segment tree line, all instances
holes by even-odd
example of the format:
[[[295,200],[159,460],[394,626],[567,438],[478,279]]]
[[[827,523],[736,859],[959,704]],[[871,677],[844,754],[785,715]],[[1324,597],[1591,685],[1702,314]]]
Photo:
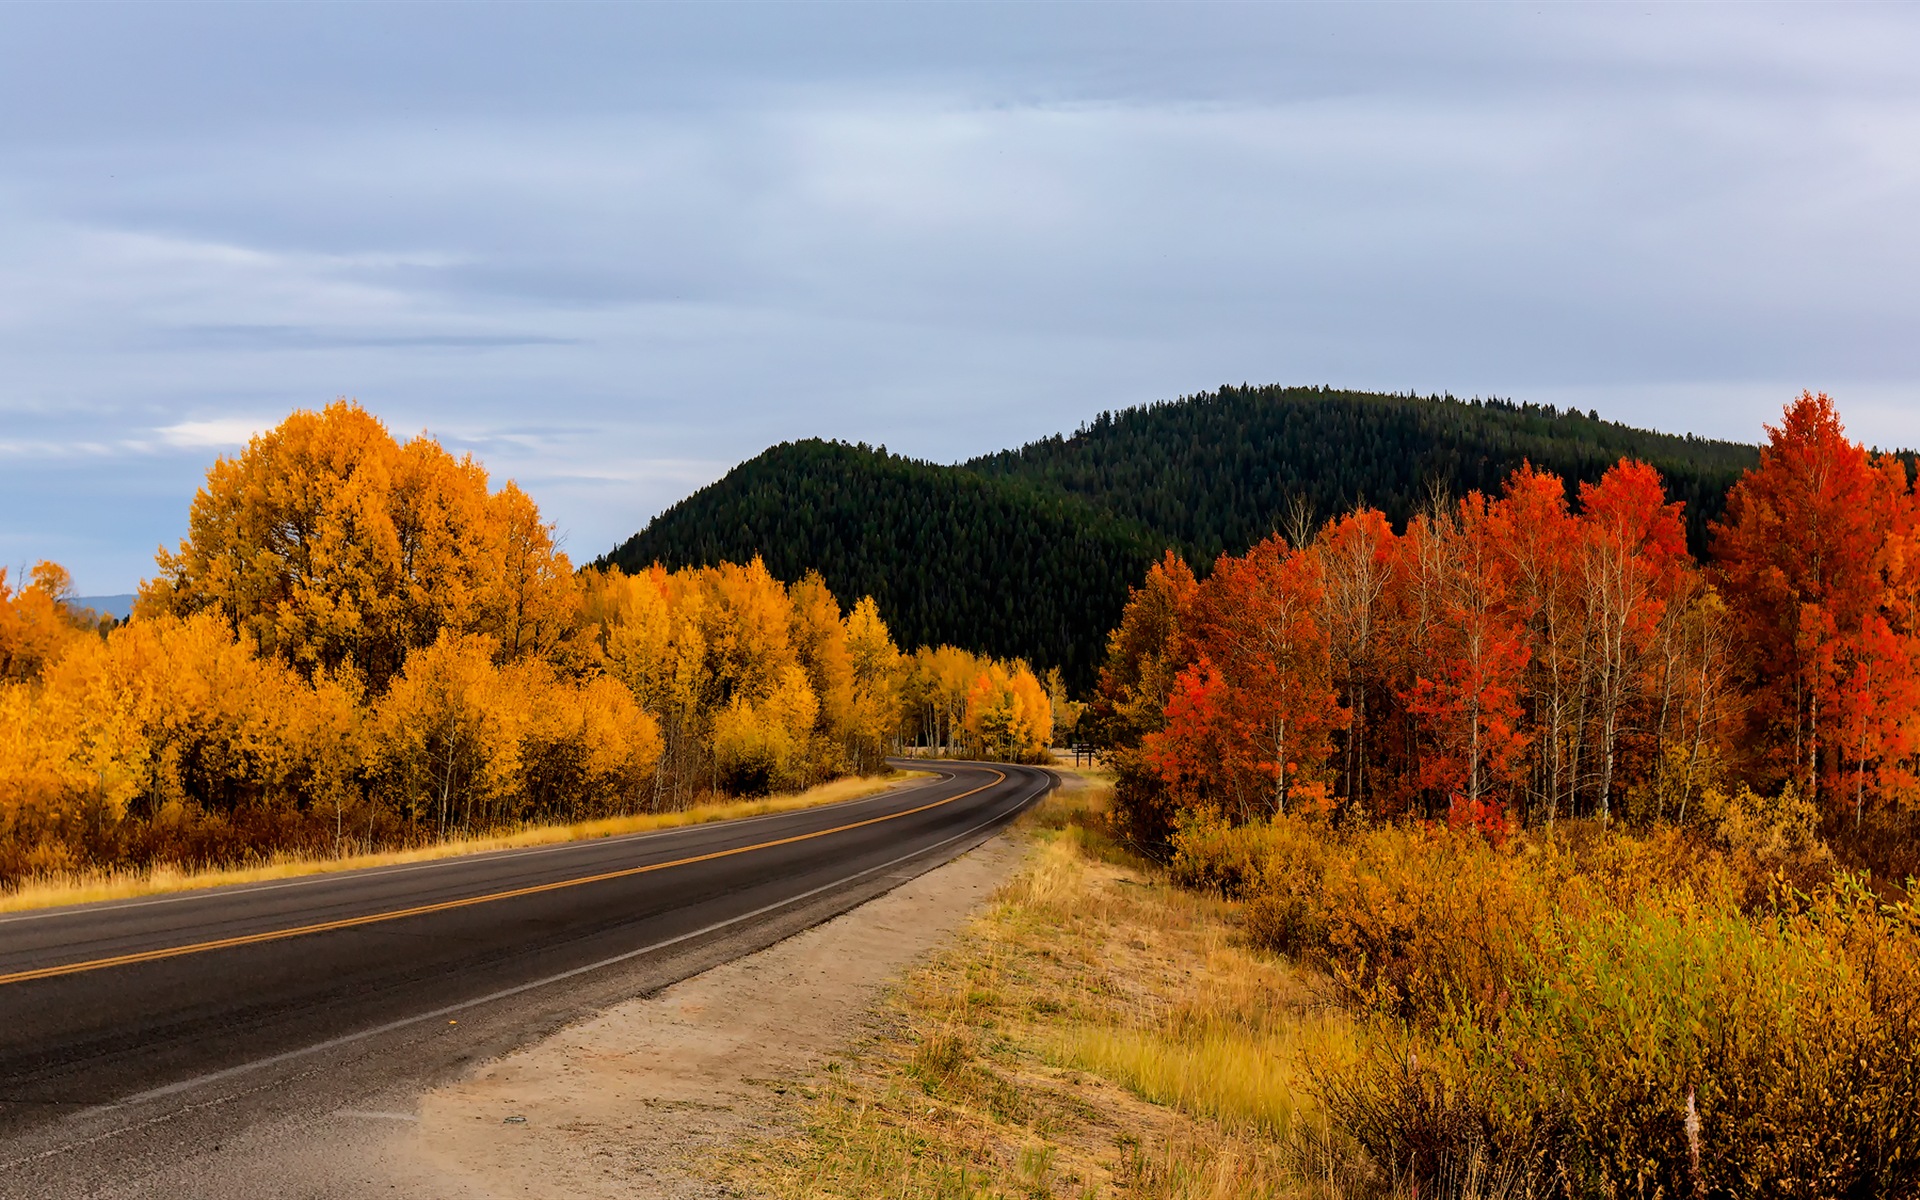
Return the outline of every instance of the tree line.
[[[462,832],[678,807],[705,797],[802,787],[846,772],[874,771],[904,746],[977,757],[1032,758],[1046,747],[1065,694],[1057,673],[1044,684],[1027,663],[942,646],[903,654],[871,596],[845,608],[816,572],[782,583],[760,559],[692,568],[573,569],[531,499],[511,482],[493,489],[482,466],[423,435],[401,443],[371,414],[346,401],[295,415],[210,470],[178,548],[162,552],[128,622],[101,621],[69,604],[67,573],[45,562],[16,588],[0,570],[0,881],[86,866],[231,862],[273,853],[341,853]]]
[[[1652,465],[1626,457],[1578,486],[1532,463],[1511,472],[1496,493],[1432,500],[1399,528],[1374,506],[1262,539],[1243,555],[1221,555],[1204,582],[1172,552],[1147,572],[1114,631],[1088,721],[1118,753],[1121,807],[1137,839],[1162,842],[1183,811],[1243,823],[1298,809],[1377,818],[1416,814],[1491,833],[1575,816],[1651,823],[1764,792],[1774,805],[1813,805],[1832,827],[1855,831],[1911,811],[1920,799],[1920,501],[1902,456],[1876,454],[1848,439],[1827,396],[1802,395],[1727,494],[1704,561],[1689,551],[1686,513]]]
[[[1119,616],[1125,584],[1154,560],[1160,543],[1146,531],[1059,491],[904,459],[881,448],[808,440],[774,446],[665,512],[597,563],[635,572],[656,561],[677,568],[762,557],[776,574],[789,579],[814,570],[839,594],[873,596],[890,626],[909,644],[951,644],[1056,667],[1081,691],[1090,685],[1099,664],[1100,636]]]
[[[1361,505],[1378,508],[1398,527],[1427,505],[1434,492],[1496,494],[1506,476],[1525,462],[1575,483],[1595,481],[1623,456],[1658,468],[1682,511],[1689,544],[1699,555],[1728,488],[1757,459],[1755,446],[1637,430],[1571,409],[1444,396],[1385,395],[1320,388],[1225,387],[1213,392],[1102,415],[1076,432],[949,467],[912,461],[878,448],[808,440],[774,447],[659,516],[601,561],[635,571],[657,560],[672,567],[746,561],[758,553],[784,579],[815,568],[840,595],[873,595],[888,622],[907,643],[948,643],[1061,668],[1075,692],[1091,690],[1129,585],[1170,547],[1202,571],[1221,553],[1238,553],[1279,529]]]
[[[1376,507],[1398,526],[1427,506],[1434,492],[1495,494],[1511,471],[1526,463],[1576,482],[1593,482],[1623,456],[1659,469],[1673,498],[1683,501],[1690,543],[1698,553],[1707,548],[1707,523],[1719,514],[1728,488],[1757,459],[1754,446],[1636,429],[1576,409],[1501,400],[1356,392],[1324,387],[1224,386],[1212,392],[1101,414],[1070,437],[1045,439],[969,462],[966,467],[984,474],[1050,485],[1157,532],[1191,561],[1210,562],[1221,553],[1237,553],[1297,519],[1296,513],[1330,515],[1358,506]]]

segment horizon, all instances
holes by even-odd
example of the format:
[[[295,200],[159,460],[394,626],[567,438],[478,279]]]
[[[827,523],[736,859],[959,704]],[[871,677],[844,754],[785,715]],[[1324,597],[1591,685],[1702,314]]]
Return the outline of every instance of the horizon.
[[[728,466],[721,476],[708,483],[699,485],[665,504],[632,532],[619,538],[606,548],[587,555],[573,555],[576,567],[584,567],[615,552],[632,537],[645,530],[652,520],[703,490],[720,482],[736,468],[779,446],[812,440],[823,441],[895,456],[926,465],[948,467],[966,467],[967,461],[945,462],[913,456],[891,449],[884,444],[808,435],[772,443]],[[1208,393],[1186,393],[1176,397],[1101,411],[1085,418],[1071,430],[1062,430],[1012,446],[987,451],[973,457],[988,456],[1000,451],[1018,450],[1026,445],[1056,437],[1070,440],[1088,433],[1102,417],[1118,417],[1134,409],[1160,404],[1185,402]],[[1433,393],[1425,394],[1410,391],[1405,393],[1375,393],[1430,402],[1450,402],[1476,405],[1491,403],[1518,407],[1526,402],[1498,396],[1457,396]],[[71,598],[72,604],[91,601],[131,601],[137,597],[140,588],[151,579],[150,575],[141,577],[125,590],[80,594],[77,590]],[[1732,442],[1743,445],[1759,445],[1763,438],[1749,442],[1736,439],[1712,439],[1690,432],[1683,433],[1665,430],[1645,430],[1694,439]],[[1872,452],[1904,455],[1917,452],[1906,448],[1885,449],[1872,445]],[[489,471],[489,489],[496,491],[510,480],[495,476]],[[245,446],[228,453],[224,453],[208,463],[209,470],[218,461],[244,452]],[[1591,409],[1586,415],[1603,423],[1626,424],[1613,421]],[[1579,415],[1576,409],[1569,406],[1557,410],[1560,415]],[[1353,391],[1325,385],[1298,385],[1303,386],[1325,386],[1334,391]],[[125,620],[126,613],[114,611],[110,614]],[[14,572],[24,578],[27,572],[23,568]],[[368,410],[376,418],[386,423],[379,413]],[[540,500],[539,495],[532,495],[536,505]],[[99,609],[105,616],[112,610]],[[1239,385],[1219,385],[1247,387],[1244,383]]]

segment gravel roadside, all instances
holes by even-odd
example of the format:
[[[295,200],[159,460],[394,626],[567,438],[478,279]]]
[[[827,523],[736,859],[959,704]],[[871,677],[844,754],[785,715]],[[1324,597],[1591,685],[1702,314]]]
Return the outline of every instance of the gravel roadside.
[[[788,1085],[816,1071],[832,1051],[863,1035],[882,989],[901,970],[941,944],[1010,877],[1026,854],[1025,839],[1003,834],[977,849],[823,925],[674,985],[654,996],[622,1004],[502,1058],[480,1065],[468,1077],[423,1095],[415,1113],[394,1113],[393,1131],[373,1153],[361,1194],[458,1199],[515,1197],[580,1198],[651,1196],[675,1200],[733,1195],[699,1169],[703,1156],[735,1139],[767,1132],[781,1119]]]

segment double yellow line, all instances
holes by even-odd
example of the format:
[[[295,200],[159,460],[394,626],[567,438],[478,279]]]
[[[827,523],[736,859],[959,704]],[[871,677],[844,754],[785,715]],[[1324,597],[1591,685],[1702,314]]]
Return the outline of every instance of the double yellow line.
[[[928,804],[817,831],[662,862],[454,900],[300,926],[16,972],[0,975],[0,986],[69,975],[362,926],[548,892],[705,862],[825,837],[929,811],[988,789],[1007,779],[1005,773],[994,771],[995,781]]]

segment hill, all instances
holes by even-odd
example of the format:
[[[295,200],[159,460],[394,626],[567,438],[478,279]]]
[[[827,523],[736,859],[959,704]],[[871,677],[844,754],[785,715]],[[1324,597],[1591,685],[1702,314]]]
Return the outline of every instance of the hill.
[[[1706,520],[1719,514],[1727,487],[1758,458],[1756,446],[1641,430],[1552,406],[1281,387],[1224,387],[1215,392],[1103,414],[1077,431],[950,467],[915,461],[863,446],[809,440],[776,446],[656,517],[647,527],[599,561],[636,571],[657,560],[673,568],[762,555],[774,574],[790,580],[816,568],[838,596],[873,594],[903,645],[946,642],[1062,668],[1076,689],[1089,685],[1130,586],[1164,547],[1177,547],[1200,567],[1281,527],[1299,503],[1321,519],[1364,500],[1402,523],[1435,492],[1493,491],[1525,460],[1574,480],[1593,480],[1623,455],[1644,459],[1661,470],[1674,497],[1685,501],[1695,550],[1704,549]]]
[[[1321,520],[1361,501],[1381,508],[1398,527],[1425,503],[1436,485],[1457,496],[1476,489],[1494,495],[1514,468],[1527,461],[1572,481],[1594,481],[1623,456],[1646,461],[1662,472],[1671,497],[1685,501],[1695,553],[1705,553],[1707,520],[1720,514],[1728,487],[1758,459],[1756,446],[1651,432],[1548,406],[1336,391],[1321,388],[1225,387],[1215,392],[1103,414],[1070,437],[1056,437],[965,463],[976,472],[1055,486],[1167,536],[1200,562],[1240,551],[1277,527],[1299,496]]]
[[[1089,682],[1097,669],[1105,631],[1118,622],[1128,581],[1141,577],[1163,540],[1060,490],[907,459],[861,445],[809,440],[775,446],[666,511],[601,561],[635,572],[657,561],[673,567],[745,560],[758,553],[777,577],[793,581],[813,568],[841,598],[873,595],[901,645],[952,644],[1062,668],[1073,681]]]

